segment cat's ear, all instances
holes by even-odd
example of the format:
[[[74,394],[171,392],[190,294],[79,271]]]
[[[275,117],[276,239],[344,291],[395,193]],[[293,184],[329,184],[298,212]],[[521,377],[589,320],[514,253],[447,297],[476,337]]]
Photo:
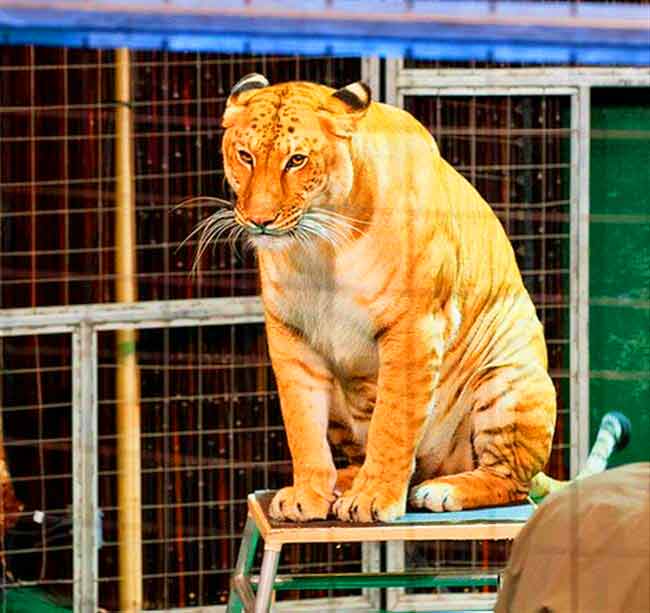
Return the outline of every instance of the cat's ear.
[[[364,117],[371,103],[371,91],[369,85],[359,81],[348,85],[334,92],[320,113],[321,122],[327,130],[341,137],[350,137],[355,130],[360,119]]]
[[[268,80],[262,75],[258,73],[250,73],[238,81],[231,90],[226,105],[226,109],[222,121],[222,126],[226,128],[233,124],[236,116],[252,95],[257,90],[269,86]]]
[[[338,90],[333,93],[332,97],[341,100],[348,108],[352,112],[365,112],[371,103],[371,91],[368,85],[361,81],[357,81]]]
[[[263,88],[269,86],[268,80],[262,75],[258,73],[250,73],[238,81],[231,90],[229,97],[229,102],[238,100],[239,95],[244,92]]]

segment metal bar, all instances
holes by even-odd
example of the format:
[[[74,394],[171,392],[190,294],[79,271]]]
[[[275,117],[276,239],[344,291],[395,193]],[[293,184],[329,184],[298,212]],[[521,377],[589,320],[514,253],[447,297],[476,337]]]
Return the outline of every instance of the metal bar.
[[[429,574],[421,570],[416,572],[372,573],[357,573],[298,575],[277,576],[274,583],[274,590],[278,591],[297,590],[334,590],[368,588],[385,588],[389,587],[422,588],[475,587],[494,586],[498,585],[498,573],[489,573],[482,575],[475,573],[458,573],[458,575],[444,574]],[[253,587],[257,582],[253,581]]]
[[[362,543],[362,571],[365,573],[375,573],[381,571],[381,553],[382,543],[370,541]],[[378,589],[367,588],[362,590],[363,596],[368,599],[369,606],[375,609],[380,609],[382,592]]]
[[[199,325],[222,325],[264,322],[262,304],[259,297],[242,297],[238,298],[225,298],[138,302],[130,304],[104,304],[0,310],[0,336],[14,336],[32,334],[70,332],[83,321],[98,330],[111,330],[123,328],[127,323],[129,327],[138,328],[173,327]]]
[[[334,611],[337,613],[345,613],[352,612],[367,613],[378,610],[369,606],[366,600],[356,596],[351,596],[347,597],[323,598],[306,599],[298,601],[294,600],[290,600],[274,603],[273,610],[275,612],[298,613],[306,613],[310,612],[319,613]],[[221,605],[214,605],[212,606],[188,607],[175,608],[160,610],[147,610],[147,613],[227,613],[227,606]]]
[[[437,611],[443,613],[460,612],[467,613],[474,611],[484,613],[489,613],[493,611],[496,599],[496,593],[456,594],[450,594],[440,593],[425,599],[423,595],[413,594],[405,594],[394,608],[389,608],[387,612],[405,612],[412,613],[419,612],[433,613]]]
[[[386,570],[389,572],[404,572],[406,567],[405,550],[405,545],[404,541],[394,541],[386,543]],[[386,591],[386,608],[391,611],[398,609],[401,601],[406,594],[405,589],[401,587],[389,588]]]
[[[469,87],[454,85],[456,86],[423,87],[401,88],[398,91],[400,97],[409,96],[519,96],[570,95],[575,91],[575,87],[535,86],[528,86],[524,87],[510,86],[489,87],[477,86]]]
[[[273,603],[273,613],[287,612],[288,613],[307,613],[311,612],[318,613],[330,612],[343,613],[353,612],[376,613],[377,609],[372,608],[364,598],[356,596],[347,596],[343,597],[330,597],[299,600],[289,600]]]
[[[31,335],[56,334],[72,334],[76,328],[76,326],[72,324],[68,325],[63,325],[49,324],[51,325],[41,326],[20,325],[13,327],[8,327],[5,329],[0,328],[0,337],[20,336]]]
[[[650,86],[650,71],[646,68],[631,67],[615,68],[527,68],[505,69],[498,68],[476,69],[401,69],[396,78],[396,88],[401,89],[456,87],[521,88],[526,87],[539,88],[541,84],[548,83],[555,87],[600,86],[609,86],[646,87]]]
[[[265,548],[259,579],[257,594],[255,602],[254,613],[266,613],[269,611],[273,592],[273,587],[280,555],[280,549]]]
[[[570,223],[569,260],[570,264],[569,287],[569,345],[570,349],[569,362],[570,439],[572,443],[570,447],[570,472],[571,478],[575,478],[579,470],[579,451],[576,439],[579,428],[579,411],[577,386],[579,363],[578,355],[579,349],[577,330],[578,326],[578,313],[577,308],[579,287],[577,258],[579,253],[577,232],[578,222],[579,182],[577,175],[579,152],[578,120],[579,110],[578,92],[571,97],[570,112],[570,158],[572,170],[570,174]]]
[[[227,607],[227,613],[240,613],[244,611],[248,612],[253,610],[255,601],[255,594],[251,582],[250,577],[242,575],[234,576],[231,582],[231,590]]]
[[[259,531],[252,517],[248,515],[242,536],[240,547],[236,564],[231,580],[231,587],[228,605],[228,613],[239,613],[242,608],[242,602],[245,606],[252,595],[249,592],[250,583],[249,578],[250,571],[254,560],[256,550],[260,535]]]
[[[379,101],[381,96],[380,77],[380,60],[378,56],[372,56],[368,57],[363,57],[361,61],[361,80],[365,82],[370,87],[372,95],[372,99],[375,101]]]
[[[73,460],[73,543],[74,611],[81,613],[95,613],[98,609],[98,548],[99,544],[98,507],[98,464],[97,427],[98,407],[97,384],[97,335],[90,325],[83,323],[72,334],[72,370],[73,382],[72,417],[73,427],[72,438]]]
[[[171,609],[147,609],[147,613],[229,613],[227,606],[221,605],[213,605],[211,606],[187,607],[183,607]]]
[[[591,126],[590,111],[591,99],[589,86],[579,88],[578,97],[577,137],[578,141],[577,177],[578,183],[577,218],[577,226],[575,230],[577,235],[577,293],[576,331],[578,348],[576,382],[578,422],[576,443],[578,458],[577,468],[579,472],[584,466],[589,453],[589,435],[590,413],[589,387],[590,383],[589,362],[589,241],[590,205],[590,132]]]
[[[578,91],[571,97],[570,110],[570,159],[571,163],[570,184],[570,224],[569,259],[570,263],[569,286],[569,303],[570,307],[569,336],[570,357],[569,370],[570,420],[570,472],[571,478],[575,478],[579,470],[579,448],[577,440],[580,425],[579,412],[578,373],[580,366],[579,353],[580,349],[578,335],[578,296],[580,289],[578,273],[579,242],[577,233],[579,217],[579,180],[577,172],[580,163],[579,130],[579,108]]]
[[[387,59],[385,63],[385,85],[386,89],[385,94],[385,103],[402,108],[403,105],[400,104],[398,88],[398,79],[403,70],[403,61],[402,57],[397,59]]]

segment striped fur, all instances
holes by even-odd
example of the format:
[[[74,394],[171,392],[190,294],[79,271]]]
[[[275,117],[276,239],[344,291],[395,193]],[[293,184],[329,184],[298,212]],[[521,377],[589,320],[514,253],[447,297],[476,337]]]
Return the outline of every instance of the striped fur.
[[[232,232],[246,231],[258,254],[269,347],[293,460],[294,484],[277,493],[270,510],[274,517],[299,521],[325,517],[331,511],[342,520],[389,520],[404,514],[409,494],[412,505],[437,511],[504,503],[525,498],[532,478],[548,460],[555,420],[555,390],[548,375],[544,332],[523,284],[509,240],[491,209],[466,180],[442,159],[430,134],[407,112],[378,103],[350,104],[349,93],[343,96],[324,86],[299,82],[245,91],[230,101],[224,117],[223,151],[226,175],[237,196]],[[330,444],[341,445],[352,465],[336,474]]]

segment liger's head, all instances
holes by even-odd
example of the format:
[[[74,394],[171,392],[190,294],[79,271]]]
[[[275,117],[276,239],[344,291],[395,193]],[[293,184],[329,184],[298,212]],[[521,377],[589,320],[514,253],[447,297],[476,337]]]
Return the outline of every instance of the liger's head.
[[[292,244],[306,244],[318,236],[335,244],[342,240],[351,226],[345,214],[345,205],[352,189],[354,177],[350,145],[350,140],[370,104],[370,90],[365,84],[357,82],[337,91],[314,83],[294,82],[270,86],[262,75],[252,74],[239,81],[231,91],[223,119],[225,130],[222,149],[226,177],[235,194],[234,221],[256,247],[268,249],[283,249]]]

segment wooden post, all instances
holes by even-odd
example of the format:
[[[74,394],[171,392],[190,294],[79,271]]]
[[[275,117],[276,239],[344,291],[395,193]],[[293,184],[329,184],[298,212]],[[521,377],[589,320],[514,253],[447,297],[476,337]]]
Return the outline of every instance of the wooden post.
[[[139,377],[136,352],[136,332],[132,329],[117,331],[116,423],[117,439],[119,570],[120,582],[120,611],[134,612],[142,610],[141,473],[140,428],[140,400]],[[135,231],[135,211],[133,159],[132,117],[130,83],[130,58],[128,49],[117,49],[115,73],[116,123],[115,157],[116,177],[116,301],[121,302],[135,302],[137,298],[135,255],[136,240]]]

